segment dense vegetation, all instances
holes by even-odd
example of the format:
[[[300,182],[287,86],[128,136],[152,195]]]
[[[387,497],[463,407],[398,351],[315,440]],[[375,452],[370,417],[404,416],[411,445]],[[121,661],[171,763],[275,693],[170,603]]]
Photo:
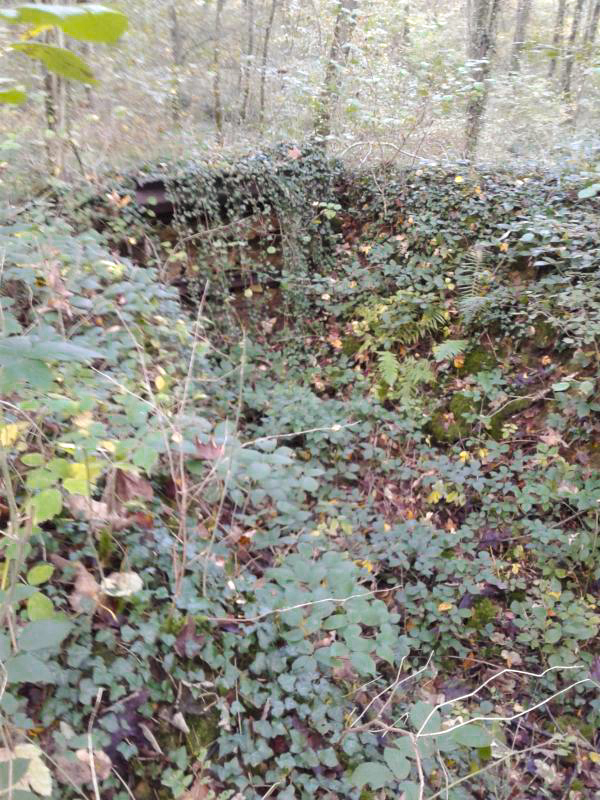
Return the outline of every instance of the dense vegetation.
[[[0,637],[5,676],[3,782],[20,781],[13,797],[53,796],[119,798],[437,798],[591,797],[599,788],[598,609],[598,349],[600,290],[594,174],[496,173],[467,166],[351,173],[316,149],[288,144],[234,163],[162,165],[111,181],[98,196],[73,193],[34,203],[3,228],[0,457],[4,483],[3,612],[9,628]]]

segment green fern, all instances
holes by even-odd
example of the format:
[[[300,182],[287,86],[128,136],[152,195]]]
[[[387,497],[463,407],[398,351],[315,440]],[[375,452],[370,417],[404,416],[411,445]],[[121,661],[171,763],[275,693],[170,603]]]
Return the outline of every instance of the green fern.
[[[395,354],[390,351],[382,351],[378,353],[378,358],[379,372],[382,379],[387,385],[389,387],[393,387],[398,377],[400,370],[400,364]]]
[[[467,253],[456,272],[456,282],[459,299],[458,304],[459,310],[468,325],[479,313],[493,302],[493,287],[498,269],[492,269],[490,258],[483,245],[476,245]]]
[[[447,340],[433,347],[433,354],[436,362],[440,362],[453,359],[465,352],[469,344],[468,340]]]

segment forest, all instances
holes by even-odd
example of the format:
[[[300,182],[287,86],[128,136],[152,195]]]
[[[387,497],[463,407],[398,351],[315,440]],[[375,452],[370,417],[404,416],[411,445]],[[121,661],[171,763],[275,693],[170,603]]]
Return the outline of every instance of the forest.
[[[20,800],[594,800],[600,791],[600,0],[113,0],[104,3],[3,0],[0,12],[0,797]]]

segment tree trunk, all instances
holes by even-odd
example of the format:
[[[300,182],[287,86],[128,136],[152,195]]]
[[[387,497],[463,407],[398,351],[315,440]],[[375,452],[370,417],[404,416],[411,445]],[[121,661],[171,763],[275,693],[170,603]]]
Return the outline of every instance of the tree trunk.
[[[223,121],[223,113],[221,93],[221,57],[222,35],[222,14],[225,0],[217,0],[215,12],[215,38],[213,54],[213,102],[216,131],[217,145],[222,146],[224,142]]]
[[[241,75],[242,79],[241,83],[242,97],[242,101],[240,113],[240,117],[243,121],[247,121],[250,91],[251,77],[251,67],[254,50],[254,0],[245,0],[245,4],[247,15],[247,44],[245,61]]]
[[[471,76],[477,87],[471,94],[467,104],[464,153],[466,158],[471,159],[475,156],[481,132],[489,91],[488,81],[491,68],[491,60],[495,52],[498,16],[502,0],[473,0],[472,7],[472,18],[470,22],[470,36],[468,52],[468,57],[472,64]]]
[[[584,35],[584,43],[589,46],[592,46],[595,42],[597,35],[598,27],[600,19],[600,0],[595,0],[595,3],[593,4]]]
[[[169,22],[171,41],[171,53],[172,57],[170,99],[173,123],[177,129],[181,129],[181,115],[182,107],[181,84],[181,68],[183,64],[183,57],[182,40],[176,2],[171,2],[169,9]]]
[[[356,25],[358,4],[358,0],[339,0],[332,41],[325,73],[324,83],[322,87],[318,98],[314,126],[314,134],[317,139],[324,144],[331,134],[332,117],[340,95],[343,72],[347,62],[351,38]]]
[[[265,31],[262,54],[261,65],[260,88],[259,117],[259,127],[262,132],[264,126],[265,108],[265,102],[266,82],[269,46],[278,0],[272,0],[269,17]]]
[[[521,56],[525,43],[528,24],[532,8],[532,0],[518,0],[514,36],[511,55],[510,68],[510,72],[519,72],[521,64]]]
[[[557,67],[559,54],[560,54],[563,46],[564,32],[564,26],[566,10],[566,0],[558,0],[558,4],[554,28],[552,43],[553,54],[551,55],[548,76],[549,80],[553,77]]]
[[[585,0],[576,0],[565,59],[562,80],[562,91],[565,102],[572,107],[572,76],[575,58],[576,44],[581,22],[583,7]]]

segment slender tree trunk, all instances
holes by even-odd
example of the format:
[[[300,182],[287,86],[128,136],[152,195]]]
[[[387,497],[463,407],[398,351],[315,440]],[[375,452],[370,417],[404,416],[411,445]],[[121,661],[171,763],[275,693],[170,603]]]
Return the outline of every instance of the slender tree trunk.
[[[410,16],[410,3],[405,1],[403,12],[403,20],[401,36],[401,43],[402,47],[407,48],[410,44],[411,39]]]
[[[557,13],[556,13],[552,44],[553,52],[550,59],[548,74],[550,80],[555,74],[560,54],[562,50],[564,38],[564,27],[566,11],[566,0],[558,0]]]
[[[221,58],[222,36],[222,15],[225,0],[217,0],[215,12],[215,40],[213,54],[213,99],[214,115],[216,130],[217,144],[222,146],[224,142],[223,121],[223,113],[221,93]]]
[[[467,159],[474,159],[481,133],[489,92],[489,86],[488,81],[491,68],[491,61],[495,52],[497,32],[497,22],[502,0],[473,0],[472,7],[472,15],[468,56],[472,64],[472,79],[477,85],[477,90],[472,92],[467,105],[464,154]]]
[[[595,42],[597,35],[598,27],[600,19],[600,0],[596,0],[593,4],[584,35],[584,43],[589,46],[592,46]]]
[[[175,1],[170,3],[169,12],[169,24],[171,40],[171,53],[172,57],[170,99],[172,117],[174,125],[177,129],[181,128],[182,97],[181,94],[181,70],[183,63],[182,39],[181,34],[177,6]]]
[[[314,133],[316,138],[324,144],[331,134],[332,122],[332,117],[340,95],[343,72],[347,63],[351,39],[357,19],[358,0],[339,0],[332,41],[325,72],[324,82],[318,99],[314,125]]]
[[[510,68],[511,73],[520,71],[522,53],[525,43],[528,24],[532,8],[532,0],[518,0],[514,36],[511,55]]]
[[[576,0],[571,27],[564,64],[562,80],[562,91],[565,102],[572,107],[572,78],[577,40],[581,23],[583,7],[585,0]]]
[[[265,31],[262,54],[261,63],[260,92],[259,113],[259,127],[262,132],[264,126],[265,108],[265,99],[267,69],[269,46],[275,15],[277,8],[278,0],[272,0],[269,17]]]
[[[245,61],[241,75],[242,79],[241,83],[242,99],[240,114],[242,121],[247,121],[251,81],[251,67],[254,51],[254,29],[255,25],[254,18],[254,0],[245,0],[245,4],[247,16],[247,44]]]

